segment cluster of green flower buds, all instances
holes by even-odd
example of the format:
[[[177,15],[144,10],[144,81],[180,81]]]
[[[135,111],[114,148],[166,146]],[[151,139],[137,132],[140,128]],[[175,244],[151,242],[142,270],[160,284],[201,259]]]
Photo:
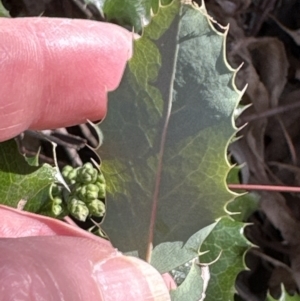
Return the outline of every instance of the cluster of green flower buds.
[[[95,216],[100,217],[104,216],[105,210],[105,206],[104,201],[105,197],[106,185],[103,174],[90,163],[87,163],[82,166],[74,169],[72,166],[65,166],[62,171],[62,175],[66,183],[68,184],[70,191],[69,191],[64,187],[57,185],[53,186],[52,191],[52,208],[51,210],[54,215],[59,216],[67,210],[74,217],[81,221],[85,221],[87,217],[92,215]]]
[[[52,184],[52,189],[50,195],[50,201],[46,202],[44,206],[41,208],[41,212],[38,213],[40,213],[48,216],[55,217],[62,217],[68,215],[66,204],[63,202],[62,193],[63,188],[58,186],[57,184]]]

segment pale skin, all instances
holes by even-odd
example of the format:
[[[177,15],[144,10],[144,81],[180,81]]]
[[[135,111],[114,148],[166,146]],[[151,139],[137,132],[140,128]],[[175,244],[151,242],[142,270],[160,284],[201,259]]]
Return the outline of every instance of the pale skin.
[[[7,19],[1,18],[0,26],[0,141],[4,141],[13,137],[27,129],[46,129],[74,125],[90,120],[94,121],[104,118],[107,110],[107,92],[116,89],[122,77],[127,61],[132,55],[133,34],[115,25],[90,21],[40,18]],[[97,301],[132,300],[139,301],[154,300],[165,301],[170,300],[169,290],[161,275],[148,264],[135,258],[125,256],[119,252],[108,242],[62,222],[9,208],[0,205],[0,301],[21,300],[27,301],[44,300],[54,300],[75,301],[84,300]]]
[[[45,18],[30,18],[6,19],[2,18],[0,24],[0,39],[2,39],[0,49],[0,96],[0,140],[5,140],[15,136],[28,128],[33,129],[46,129],[73,125],[84,122],[88,119],[93,121],[101,119],[106,115],[107,91],[113,90],[118,86],[125,68],[126,62],[132,55],[132,33],[115,25],[84,20],[80,20]]]

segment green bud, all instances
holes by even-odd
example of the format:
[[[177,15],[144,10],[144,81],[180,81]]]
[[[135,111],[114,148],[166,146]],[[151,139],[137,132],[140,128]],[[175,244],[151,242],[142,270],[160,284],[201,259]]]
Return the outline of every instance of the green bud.
[[[101,200],[95,199],[88,203],[88,205],[87,205],[90,212],[90,215],[93,215],[99,217],[103,217],[105,213],[105,205]]]
[[[99,190],[98,186],[93,184],[89,184],[85,187],[87,187],[86,198],[89,202],[90,201],[94,199],[97,199],[98,198],[98,194]]]
[[[75,184],[77,179],[77,170],[75,169],[69,173],[67,178],[66,181],[67,182],[70,184]]]
[[[68,184],[72,184],[76,183],[77,179],[77,176],[78,168],[74,168],[71,166],[68,165],[64,167],[62,171],[62,175],[67,183]]]
[[[70,172],[74,170],[74,168],[72,166],[68,165],[66,165],[62,170],[62,175],[65,177],[67,177]]]
[[[88,162],[86,163],[81,167],[83,167],[87,169],[94,169],[94,165],[92,163]]]
[[[61,198],[58,202],[58,200],[54,200],[52,204],[52,212],[56,217],[62,214],[64,210],[63,211],[62,202]]]
[[[103,183],[96,182],[95,185],[97,185],[98,189],[99,189],[98,194],[98,198],[100,199],[104,199],[106,195],[106,184],[101,184]]]
[[[42,207],[40,212],[39,213],[44,215],[53,217],[55,218],[64,216],[68,214],[66,211],[65,205],[62,199],[62,198],[57,196],[53,198]]]
[[[98,176],[97,177],[97,183],[105,184],[106,182],[106,181],[102,173],[99,172]]]
[[[98,170],[96,168],[95,169],[91,163],[87,163],[78,169],[78,174],[77,181],[84,184],[92,184],[96,182],[98,174]]]
[[[90,200],[96,199],[98,198],[98,194],[99,190],[98,186],[94,184],[90,184],[82,186],[78,188],[77,187],[76,194],[82,201],[87,202],[92,201]]]
[[[62,204],[63,201],[62,198],[58,197],[54,197],[52,202],[54,203],[52,204],[58,205]]]
[[[68,203],[68,209],[71,215],[72,215],[76,218],[81,221],[85,221],[87,217],[89,214],[89,210],[85,204],[85,203],[75,198],[72,198]]]

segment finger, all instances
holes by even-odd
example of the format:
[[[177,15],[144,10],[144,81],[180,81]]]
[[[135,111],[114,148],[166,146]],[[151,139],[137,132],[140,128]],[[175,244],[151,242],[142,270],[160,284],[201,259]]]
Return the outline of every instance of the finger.
[[[40,236],[64,236],[83,237],[92,239],[96,241],[100,247],[101,245],[107,248],[114,249],[110,242],[78,227],[75,227],[59,220],[25,211],[18,210],[4,205],[0,205],[0,214],[1,218],[0,229],[0,238],[15,238],[19,237]]]
[[[131,57],[132,49],[132,34],[124,29],[112,24],[83,20],[47,18],[23,18],[11,19],[1,18],[0,26],[0,140],[4,140],[16,135],[26,129],[41,129],[68,126],[84,122],[88,119],[93,120],[100,120],[106,115],[107,92],[115,89],[120,82],[127,60]]]
[[[85,300],[113,300],[126,301],[130,300],[141,301],[149,300],[170,301],[168,290],[160,274],[150,265],[136,258],[124,256],[119,252],[110,248],[101,247],[93,240],[86,238],[54,236],[42,237],[10,238],[0,238],[0,286],[0,301],[19,300],[29,301],[46,300],[70,300],[74,301]]]
[[[141,301],[146,300],[156,300],[165,301],[170,300],[168,290],[176,287],[169,285],[170,279],[164,275],[163,277],[150,265],[137,258],[123,255],[112,247],[110,243],[90,233],[50,218],[0,205],[0,215],[2,219],[0,226],[0,292],[1,290],[0,301],[21,299],[31,301],[43,299],[44,295],[46,300],[57,300],[58,296],[62,296],[67,300],[118,300],[122,301],[131,300]],[[18,290],[14,289],[18,285]]]
[[[0,283],[0,301],[15,300],[33,301],[42,300],[106,300],[101,298],[101,294],[91,276],[92,272],[93,261],[102,261],[108,258],[113,258],[122,254],[113,249],[106,249],[98,246],[93,240],[82,238],[55,236],[43,236],[41,237],[11,238],[4,238],[0,239]]]

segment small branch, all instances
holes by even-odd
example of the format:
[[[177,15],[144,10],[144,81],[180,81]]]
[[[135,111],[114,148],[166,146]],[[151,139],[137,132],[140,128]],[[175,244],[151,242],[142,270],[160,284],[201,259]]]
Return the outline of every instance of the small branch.
[[[300,187],[282,186],[265,185],[245,184],[228,184],[229,189],[236,190],[258,191],[265,191],[284,192],[289,192],[300,193]]]

